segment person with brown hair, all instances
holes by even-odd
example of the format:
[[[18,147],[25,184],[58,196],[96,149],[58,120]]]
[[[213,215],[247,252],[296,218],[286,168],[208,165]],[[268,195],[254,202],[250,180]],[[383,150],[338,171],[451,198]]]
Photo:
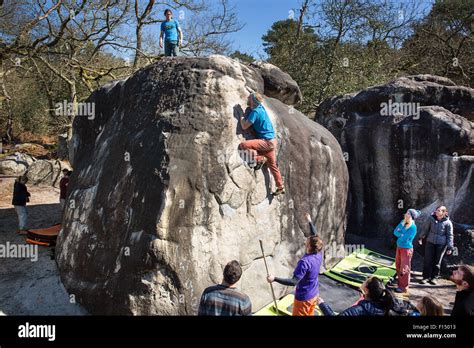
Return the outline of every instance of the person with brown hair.
[[[457,269],[452,272],[451,280],[456,284],[457,290],[454,304],[453,309],[451,315],[459,317],[472,316],[474,315],[474,267],[469,265],[460,265]]]
[[[438,300],[431,296],[423,296],[419,301],[416,306],[417,311],[419,312],[419,315],[424,316],[442,316],[444,315],[444,311],[443,307]]]
[[[242,269],[240,263],[235,260],[228,262],[224,269],[222,283],[206,288],[202,294],[199,307],[198,314],[200,316],[242,316],[251,315],[252,309],[250,298],[245,294],[237,290],[236,284],[240,279],[242,275]]]
[[[421,233],[419,237],[419,244],[422,245],[422,240],[426,235],[426,240],[422,280],[419,282],[423,284],[429,283],[436,286],[436,279],[439,278],[442,260],[445,254],[450,255],[454,247],[453,242],[453,225],[448,215],[448,209],[444,206],[438,206],[433,214],[429,218],[429,223],[428,228]]]
[[[318,278],[322,261],[322,255],[323,243],[320,237],[316,235],[316,230],[312,222],[309,213],[306,217],[309,223],[311,236],[306,239],[305,244],[305,254],[299,261],[291,279],[286,279],[277,277],[270,275],[266,278],[269,283],[276,282],[288,286],[296,286],[293,308],[293,316],[313,316],[316,304],[316,300],[319,295],[319,282]]]

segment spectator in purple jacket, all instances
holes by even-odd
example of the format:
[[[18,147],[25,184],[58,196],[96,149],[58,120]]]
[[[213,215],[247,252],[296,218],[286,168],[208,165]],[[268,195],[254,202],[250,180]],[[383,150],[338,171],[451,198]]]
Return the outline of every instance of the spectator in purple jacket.
[[[309,214],[306,215],[309,224],[311,236],[306,239],[305,246],[306,253],[299,261],[291,279],[287,279],[276,277],[272,275],[268,276],[267,282],[276,282],[288,286],[296,286],[295,294],[295,298],[293,306],[293,316],[313,316],[316,304],[316,300],[319,295],[319,285],[318,278],[322,261],[322,255],[323,243],[319,236],[316,235],[316,230],[312,222]]]

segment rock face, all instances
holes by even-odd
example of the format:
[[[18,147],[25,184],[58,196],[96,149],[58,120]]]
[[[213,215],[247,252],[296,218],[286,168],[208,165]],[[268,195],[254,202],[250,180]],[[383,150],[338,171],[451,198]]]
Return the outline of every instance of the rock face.
[[[309,234],[304,214],[310,211],[325,242],[339,246],[343,243],[348,176],[340,146],[328,130],[276,99],[266,98],[264,104],[275,126],[278,138],[278,161],[288,194],[274,198],[270,195],[273,179],[265,167],[259,171],[251,170],[236,149],[247,134],[238,126],[238,118],[245,108],[249,90],[264,92],[265,86],[261,71],[222,56],[213,56],[206,58],[166,58],[137,72],[128,79],[110,84],[94,92],[87,102],[95,102],[95,119],[75,118],[71,143],[74,172],[70,185],[69,204],[64,214],[63,231],[58,239],[57,260],[65,288],[89,311],[96,314],[195,314],[203,288],[221,281],[223,268],[229,260],[238,259],[245,269],[239,287],[250,296],[255,310],[271,300],[258,239],[263,240],[271,272],[289,277],[298,259],[302,255],[304,239]],[[326,252],[325,265],[331,265],[337,260]]]
[[[63,163],[57,160],[37,160],[28,167],[27,176],[29,180],[29,183],[36,185],[49,185],[54,186],[58,184],[62,174],[61,171],[66,168],[67,169],[71,169]]]
[[[263,61],[257,61],[249,65],[253,68],[257,69],[261,74],[264,81],[264,91],[265,95],[279,100],[289,105],[298,104],[302,99],[302,95],[298,85],[289,75],[273,65]]]
[[[424,229],[426,219],[439,204],[447,205],[454,223],[458,247],[463,248],[462,238],[474,224],[474,93],[474,89],[458,86],[448,79],[427,74],[400,78],[385,85],[373,87],[356,93],[336,97],[326,100],[317,111],[316,120],[329,129],[340,142],[347,160],[350,178],[350,192],[348,206],[348,233],[390,238],[394,227],[401,219],[407,208],[413,207],[421,210],[425,213],[416,224]]]

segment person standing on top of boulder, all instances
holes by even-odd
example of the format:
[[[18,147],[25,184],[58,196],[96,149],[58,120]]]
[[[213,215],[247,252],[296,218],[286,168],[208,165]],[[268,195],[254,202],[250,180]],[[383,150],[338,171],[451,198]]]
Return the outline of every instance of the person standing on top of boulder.
[[[252,309],[250,298],[245,294],[237,290],[236,283],[240,280],[242,273],[242,269],[238,261],[234,260],[228,263],[224,269],[222,283],[217,285],[206,288],[203,292],[201,298],[198,313],[199,316],[246,316],[251,315]]]
[[[70,176],[72,172],[67,169],[63,169],[63,177],[60,181],[59,183],[60,191],[60,203],[61,209],[64,209],[65,202],[67,195],[67,189],[69,184],[70,178]]]
[[[273,125],[267,112],[262,104],[264,98],[258,93],[251,93],[248,98],[248,104],[250,111],[246,117],[242,116],[240,119],[240,126],[245,130],[252,127],[256,134],[257,139],[243,141],[239,146],[239,150],[247,150],[251,154],[250,158],[255,159],[257,163],[254,169],[258,170],[266,163],[274,178],[277,189],[273,194],[275,195],[284,194],[284,187],[280,171],[277,165],[276,156],[276,152],[277,142]]]
[[[309,223],[311,236],[306,239],[305,246],[306,253],[299,261],[291,279],[284,279],[270,275],[266,278],[269,283],[276,282],[288,286],[296,286],[292,315],[295,316],[313,316],[316,304],[316,300],[319,295],[319,282],[318,278],[322,261],[322,255],[323,243],[319,236],[316,235],[316,229],[312,223],[310,215],[308,213],[306,216]]]
[[[412,242],[415,237],[417,232],[417,228],[414,220],[421,215],[420,211],[413,209],[408,209],[403,219],[395,229],[393,233],[397,238],[396,265],[398,280],[398,286],[395,292],[400,293],[405,293],[410,283],[411,261],[413,254],[413,246]]]
[[[439,206],[429,218],[429,224],[428,229],[422,232],[419,237],[419,244],[422,245],[422,239],[427,235],[425,250],[423,272],[421,283],[425,284],[428,282],[433,285],[437,285],[435,279],[439,278],[442,260],[445,254],[450,255],[454,246],[453,243],[453,226],[448,214],[448,209],[444,206]]]
[[[29,202],[30,193],[28,192],[26,184],[28,180],[26,174],[19,177],[15,180],[14,186],[12,203],[18,216],[19,221],[17,233],[21,234],[25,234],[27,233],[26,229],[28,218],[26,203]]]
[[[177,20],[173,19],[173,15],[171,9],[166,9],[164,12],[166,19],[161,25],[160,42],[160,48],[163,48],[163,36],[164,38],[164,44],[165,56],[177,56],[180,47],[181,47],[183,36],[182,31]]]

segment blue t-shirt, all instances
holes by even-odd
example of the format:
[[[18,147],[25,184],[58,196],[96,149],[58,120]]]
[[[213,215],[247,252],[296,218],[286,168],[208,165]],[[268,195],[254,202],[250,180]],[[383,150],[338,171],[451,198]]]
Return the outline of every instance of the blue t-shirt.
[[[178,41],[178,35],[179,23],[177,20],[171,19],[170,21],[166,21],[162,22],[161,27],[161,31],[164,32],[165,36],[165,41]]]
[[[270,119],[265,109],[261,103],[260,105],[252,110],[249,114],[247,118],[248,122],[252,123],[254,129],[257,134],[258,139],[262,139],[271,140],[275,138],[275,133]]]
[[[320,252],[315,254],[305,254],[298,263],[293,275],[293,276],[300,279],[296,287],[295,294],[296,300],[301,301],[307,301],[312,299],[319,295],[319,286],[318,277],[322,261],[322,253]]]
[[[397,238],[397,246],[400,248],[404,248],[409,249],[413,248],[413,243],[412,245],[413,240],[415,237],[417,232],[417,228],[414,222],[412,224],[407,230],[404,225],[404,220],[402,220],[399,224],[394,230],[394,234]]]

